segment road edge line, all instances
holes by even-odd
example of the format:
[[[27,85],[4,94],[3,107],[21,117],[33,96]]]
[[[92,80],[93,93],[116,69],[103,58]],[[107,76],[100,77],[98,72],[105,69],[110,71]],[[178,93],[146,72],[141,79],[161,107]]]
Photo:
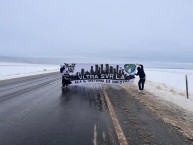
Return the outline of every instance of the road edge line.
[[[118,138],[120,145],[129,145],[124,134],[118,119],[114,110],[110,101],[107,93],[105,89],[103,87],[102,90],[105,97],[105,101],[106,100],[109,111],[114,125]]]

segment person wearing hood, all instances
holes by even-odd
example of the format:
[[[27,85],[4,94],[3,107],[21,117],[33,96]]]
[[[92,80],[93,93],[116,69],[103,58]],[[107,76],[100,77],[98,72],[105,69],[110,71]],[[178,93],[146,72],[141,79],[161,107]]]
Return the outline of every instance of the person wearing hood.
[[[139,90],[144,90],[144,86],[146,74],[145,74],[143,65],[141,64],[139,64],[138,68],[137,66],[137,70],[138,72],[134,75],[138,75],[139,76],[139,80],[138,84]]]

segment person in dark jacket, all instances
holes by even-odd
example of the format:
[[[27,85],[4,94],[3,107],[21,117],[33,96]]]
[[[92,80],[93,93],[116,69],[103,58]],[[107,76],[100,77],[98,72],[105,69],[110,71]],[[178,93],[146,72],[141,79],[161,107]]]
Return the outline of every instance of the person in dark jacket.
[[[139,90],[144,90],[144,86],[146,74],[145,74],[143,65],[141,64],[139,64],[139,67],[137,68],[138,72],[134,75],[138,75],[140,79],[139,80],[138,84]]]
[[[66,72],[63,76],[62,82],[63,86],[63,88],[68,89],[68,85],[71,84],[71,77],[68,72],[67,70]]]

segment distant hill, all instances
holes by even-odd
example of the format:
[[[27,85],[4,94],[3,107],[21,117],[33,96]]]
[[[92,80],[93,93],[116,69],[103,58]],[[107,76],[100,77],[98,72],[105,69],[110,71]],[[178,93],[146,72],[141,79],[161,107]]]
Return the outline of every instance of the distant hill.
[[[14,57],[4,56],[0,56],[0,62],[9,62],[22,63],[39,64],[48,64],[59,65],[65,63],[100,63],[98,64],[106,63],[115,64],[119,63],[123,64],[128,63],[133,63],[135,64],[136,62],[132,60],[133,61],[123,60],[122,62],[118,61],[115,60],[117,59],[113,59],[111,60],[106,62],[105,59],[106,58],[97,58],[92,57],[92,59],[90,58],[85,57],[81,58],[77,57],[69,57],[71,56],[64,58],[49,58],[31,57],[32,58],[24,57]],[[143,64],[145,68],[161,68],[178,69],[193,69],[193,63],[185,63],[169,62],[165,62],[147,61],[143,61],[139,63],[141,63]],[[99,61],[100,60],[102,61]]]
[[[59,58],[37,58],[33,57],[35,58],[20,57],[14,57],[4,56],[0,56],[0,62],[8,62],[23,63],[38,64],[59,64],[63,63],[65,59]]]

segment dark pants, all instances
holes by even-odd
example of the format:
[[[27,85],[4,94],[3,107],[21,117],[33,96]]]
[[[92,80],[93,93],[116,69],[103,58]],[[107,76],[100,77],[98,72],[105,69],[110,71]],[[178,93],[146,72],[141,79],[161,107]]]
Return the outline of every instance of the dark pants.
[[[145,78],[140,78],[139,82],[138,83],[139,90],[143,90],[144,88]]]

